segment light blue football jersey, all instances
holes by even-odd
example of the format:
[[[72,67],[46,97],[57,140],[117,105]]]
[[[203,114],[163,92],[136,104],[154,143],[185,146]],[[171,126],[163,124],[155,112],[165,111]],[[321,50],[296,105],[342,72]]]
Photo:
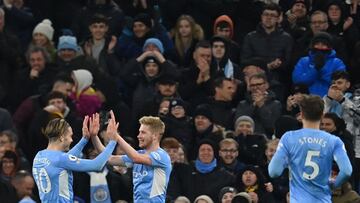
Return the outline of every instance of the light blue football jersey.
[[[94,159],[93,160],[81,159],[79,157],[83,148],[89,140],[83,137],[70,151],[66,153],[61,151],[46,149],[38,152],[34,159],[32,171],[38,189],[41,202],[46,203],[51,203],[55,202],[60,203],[73,203],[73,190],[72,186],[73,182],[73,178],[72,171],[98,171],[102,169],[111,155],[116,145],[116,141],[110,141],[103,152]]]
[[[290,172],[290,202],[295,203],[313,202],[320,203],[331,203],[331,191],[329,183],[330,174],[331,176],[332,163],[334,159],[340,167],[340,173],[336,180],[338,184],[342,183],[347,177],[342,174],[351,174],[352,168],[344,146],[344,143],[337,137],[321,130],[307,128],[294,131],[290,131],[284,134],[280,141],[276,152],[269,165],[269,174],[271,177],[275,177],[281,174],[284,168],[289,168]]]
[[[159,148],[149,154],[151,161],[151,165],[138,164],[134,163],[129,157],[125,155],[121,156],[122,159],[127,167],[133,167],[134,202],[138,203],[143,202],[164,203],[166,198],[166,194],[167,186],[169,181],[171,170],[171,161],[169,155],[163,149]],[[147,151],[143,150],[139,150],[138,153],[144,154]]]

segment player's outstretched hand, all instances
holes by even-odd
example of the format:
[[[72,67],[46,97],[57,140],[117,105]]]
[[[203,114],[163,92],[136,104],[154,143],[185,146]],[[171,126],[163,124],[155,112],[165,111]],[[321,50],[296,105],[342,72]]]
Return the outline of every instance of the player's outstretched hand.
[[[119,123],[116,122],[114,114],[112,110],[111,109],[110,114],[111,118],[109,120],[106,132],[106,137],[107,135],[108,139],[113,140],[117,140],[118,138],[118,130],[117,132],[119,124]]]
[[[89,116],[85,116],[83,121],[82,130],[82,134],[85,138],[89,139],[90,137],[90,133],[88,128]]]
[[[90,120],[89,125],[89,130],[90,136],[97,136],[100,129],[100,117],[98,113],[94,113],[96,114],[93,114],[91,118],[88,120]]]

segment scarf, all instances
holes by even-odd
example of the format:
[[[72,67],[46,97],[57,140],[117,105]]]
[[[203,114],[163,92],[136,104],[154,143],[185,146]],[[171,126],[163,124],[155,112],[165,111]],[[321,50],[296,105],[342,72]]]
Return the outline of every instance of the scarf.
[[[213,170],[217,165],[217,161],[215,157],[212,162],[208,164],[206,164],[202,162],[198,159],[195,161],[195,166],[196,168],[199,172],[205,174],[203,173],[208,173],[212,171],[213,171]]]
[[[257,184],[253,186],[249,186],[245,188],[245,192],[247,192],[247,193],[256,191],[258,189],[258,185]]]
[[[224,70],[224,74],[226,78],[234,78],[234,68],[232,63],[230,59],[228,59],[228,61],[225,66]]]
[[[87,173],[90,175],[90,193],[91,203],[111,203],[110,193],[109,191],[108,184],[106,178],[107,173],[108,175],[108,169],[106,168],[101,172],[91,172]]]

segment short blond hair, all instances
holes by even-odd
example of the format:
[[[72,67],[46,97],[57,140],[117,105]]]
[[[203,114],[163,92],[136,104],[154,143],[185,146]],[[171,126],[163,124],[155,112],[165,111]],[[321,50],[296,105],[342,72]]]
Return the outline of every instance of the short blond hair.
[[[238,150],[239,146],[239,145],[237,141],[232,138],[226,138],[222,140],[221,140],[219,144],[220,148],[222,147],[220,146],[234,144]]]
[[[278,145],[280,140],[277,138],[276,139],[270,140],[266,143],[266,148],[270,147],[271,146],[277,146]]]
[[[158,133],[160,136],[160,140],[165,130],[165,125],[162,120],[158,117],[149,116],[145,116],[139,119],[139,123],[142,125],[144,125],[148,126],[153,133]]]

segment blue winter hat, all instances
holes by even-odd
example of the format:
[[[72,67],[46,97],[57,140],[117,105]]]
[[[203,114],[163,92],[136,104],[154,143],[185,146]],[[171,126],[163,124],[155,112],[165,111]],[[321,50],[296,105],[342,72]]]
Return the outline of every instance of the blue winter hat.
[[[77,41],[76,37],[72,36],[61,36],[59,39],[58,48],[57,48],[59,51],[63,49],[70,49],[76,51],[80,50],[79,49],[78,44],[77,46]]]
[[[159,39],[155,38],[150,38],[146,40],[143,47],[143,51],[145,51],[146,47],[150,44],[153,44],[154,45],[159,49],[160,53],[163,53],[164,52],[164,48],[162,43]]]

